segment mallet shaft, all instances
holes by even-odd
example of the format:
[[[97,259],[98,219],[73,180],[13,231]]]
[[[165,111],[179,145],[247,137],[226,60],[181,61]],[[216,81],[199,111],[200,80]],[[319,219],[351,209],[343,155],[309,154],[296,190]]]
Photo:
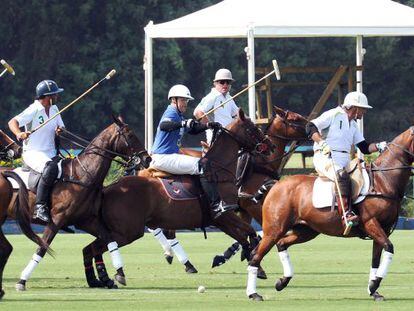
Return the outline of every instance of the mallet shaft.
[[[54,115],[45,122],[41,124],[30,133],[33,133],[38,130],[44,126],[49,122],[55,118],[73,105],[81,99],[105,80],[109,80],[116,72],[115,68],[114,70],[113,68],[107,75],[92,86],[77,98],[67,105],[61,110],[56,114]]]

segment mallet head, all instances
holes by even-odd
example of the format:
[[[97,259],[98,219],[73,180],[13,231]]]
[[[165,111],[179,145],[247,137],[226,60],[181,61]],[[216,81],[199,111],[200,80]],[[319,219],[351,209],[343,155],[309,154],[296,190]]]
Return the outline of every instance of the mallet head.
[[[14,76],[15,74],[15,72],[13,68],[3,59],[1,59],[0,62],[8,72]]]
[[[277,80],[280,80],[281,78],[280,70],[278,64],[276,60],[274,60],[276,59],[272,60],[272,62],[274,70]]]
[[[106,76],[105,78],[108,80],[115,75],[116,71],[115,69],[112,69]]]

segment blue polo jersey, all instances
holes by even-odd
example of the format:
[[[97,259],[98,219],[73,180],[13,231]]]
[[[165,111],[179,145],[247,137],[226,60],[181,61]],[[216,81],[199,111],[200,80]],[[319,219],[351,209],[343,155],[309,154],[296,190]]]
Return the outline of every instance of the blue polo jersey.
[[[179,152],[179,148],[181,144],[181,139],[186,129],[182,128],[168,132],[160,129],[160,124],[164,121],[169,121],[180,122],[184,120],[184,118],[174,105],[169,105],[162,116],[157,128],[157,130],[152,149],[152,154],[171,154]]]

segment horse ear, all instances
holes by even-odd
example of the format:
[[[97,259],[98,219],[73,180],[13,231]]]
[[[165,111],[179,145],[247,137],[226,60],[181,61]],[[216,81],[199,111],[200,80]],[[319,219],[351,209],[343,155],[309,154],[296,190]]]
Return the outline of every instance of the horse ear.
[[[245,121],[246,117],[245,118],[245,114],[242,108],[239,108],[238,115],[239,118],[243,121]]]
[[[274,113],[275,113],[280,116],[284,117],[285,115],[285,111],[282,109],[274,105],[273,104],[273,109]]]
[[[113,113],[112,116],[112,117],[114,121],[118,126],[122,126],[125,125],[125,124],[122,117],[120,116],[116,117]]]

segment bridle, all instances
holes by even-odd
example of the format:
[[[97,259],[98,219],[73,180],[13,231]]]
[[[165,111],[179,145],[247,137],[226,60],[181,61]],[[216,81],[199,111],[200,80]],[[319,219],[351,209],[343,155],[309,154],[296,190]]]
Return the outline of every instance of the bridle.
[[[72,137],[70,138],[62,136],[61,137],[69,141],[76,146],[81,147],[84,151],[89,145],[95,148],[91,151],[98,155],[118,163],[122,166],[127,170],[132,170],[136,168],[143,168],[144,166],[143,161],[144,163],[143,157],[147,152],[145,149],[138,152],[135,152],[130,156],[123,154],[98,146],[83,138],[69,131],[62,127],[62,131]],[[131,145],[126,136],[123,130],[128,126],[125,124],[123,125],[118,125],[117,134],[117,142],[120,137],[122,137],[127,148],[131,148]],[[81,143],[77,142],[73,138],[78,139]],[[119,157],[122,159],[117,159],[114,157]],[[104,151],[102,153],[98,151]],[[75,157],[78,158],[78,156]]]
[[[277,138],[285,140],[292,140],[292,138],[288,136],[288,129],[289,127],[301,130],[306,130],[306,126],[300,123],[300,121],[295,121],[289,120],[289,113],[292,113],[288,110],[284,110],[284,115],[283,117],[276,113],[271,119],[265,130],[266,135],[269,137]],[[284,125],[285,133],[284,135],[274,134],[270,134],[268,133],[271,126],[276,118],[280,118],[282,121]],[[300,141],[304,141],[309,139],[306,137],[302,137],[304,138],[295,138],[294,140]]]
[[[8,137],[4,132],[0,130],[1,134],[6,135],[10,140],[10,142],[6,145],[1,147],[0,152],[0,159],[3,159],[7,161],[12,161],[14,156],[15,156],[14,151],[10,149],[13,145],[20,147],[16,142]]]

